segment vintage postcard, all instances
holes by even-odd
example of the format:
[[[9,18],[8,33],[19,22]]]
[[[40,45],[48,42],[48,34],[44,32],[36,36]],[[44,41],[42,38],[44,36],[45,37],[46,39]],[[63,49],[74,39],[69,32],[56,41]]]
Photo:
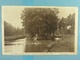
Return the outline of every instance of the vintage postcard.
[[[2,40],[2,54],[5,55],[77,55],[78,47],[77,49],[78,45],[78,7],[71,7],[67,6],[69,7],[52,6],[4,6],[0,7],[2,8],[2,37],[3,35]]]

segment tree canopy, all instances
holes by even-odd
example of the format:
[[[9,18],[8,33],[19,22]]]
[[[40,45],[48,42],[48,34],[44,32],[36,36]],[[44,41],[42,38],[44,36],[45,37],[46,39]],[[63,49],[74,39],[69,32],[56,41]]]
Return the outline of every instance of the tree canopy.
[[[31,36],[35,36],[35,34],[37,34],[41,36],[47,34],[49,34],[54,33],[54,32],[57,28],[58,17],[57,17],[55,12],[54,9],[46,8],[26,8],[22,11],[21,18],[23,21],[23,23],[22,21],[25,31],[26,34],[30,34]]]

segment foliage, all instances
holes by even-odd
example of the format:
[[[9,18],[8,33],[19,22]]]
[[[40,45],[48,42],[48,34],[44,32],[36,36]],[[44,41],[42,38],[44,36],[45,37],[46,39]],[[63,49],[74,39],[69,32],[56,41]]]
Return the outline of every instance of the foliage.
[[[18,35],[22,35],[23,33],[23,29],[16,28],[12,26],[12,25],[5,21],[4,22],[4,35],[7,36],[11,36]]]
[[[60,20],[58,26],[59,24],[59,29],[63,28],[65,30],[63,31],[69,34],[73,34],[75,29],[75,13],[71,14],[73,15],[69,14],[67,17],[67,18],[62,17]],[[67,27],[70,27],[68,30]]]
[[[58,19],[54,11],[54,9],[46,8],[26,8],[22,11],[21,18],[23,20],[23,24],[25,31],[26,34],[30,34],[33,38],[37,33],[38,35],[39,36],[43,36],[48,35],[52,33],[54,33],[55,30],[56,32]],[[57,11],[57,13],[58,13],[58,12]]]
[[[75,13],[71,15],[70,13],[69,16],[67,18],[67,24],[65,25],[70,26],[72,27],[69,29],[69,33],[73,34],[75,30]]]

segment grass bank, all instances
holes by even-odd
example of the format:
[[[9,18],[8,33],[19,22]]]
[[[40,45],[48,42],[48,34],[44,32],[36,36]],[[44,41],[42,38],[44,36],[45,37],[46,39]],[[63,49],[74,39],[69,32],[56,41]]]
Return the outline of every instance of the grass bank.
[[[53,42],[50,43],[52,43],[52,47],[51,45],[50,49],[47,50],[50,50],[52,52],[74,52],[75,50],[74,44],[75,44],[74,40],[74,36],[72,34],[71,36],[69,35],[67,36],[63,36],[65,37],[61,40]]]

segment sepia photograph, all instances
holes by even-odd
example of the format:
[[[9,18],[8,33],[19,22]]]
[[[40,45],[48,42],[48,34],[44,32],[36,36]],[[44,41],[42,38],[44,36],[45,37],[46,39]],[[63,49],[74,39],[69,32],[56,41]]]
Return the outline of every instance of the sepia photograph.
[[[66,7],[50,6],[2,6],[2,54],[5,55],[51,55],[58,54],[56,55],[61,54],[59,55],[63,54],[67,55],[68,54],[77,54],[77,45],[78,29],[78,8],[76,7]]]

